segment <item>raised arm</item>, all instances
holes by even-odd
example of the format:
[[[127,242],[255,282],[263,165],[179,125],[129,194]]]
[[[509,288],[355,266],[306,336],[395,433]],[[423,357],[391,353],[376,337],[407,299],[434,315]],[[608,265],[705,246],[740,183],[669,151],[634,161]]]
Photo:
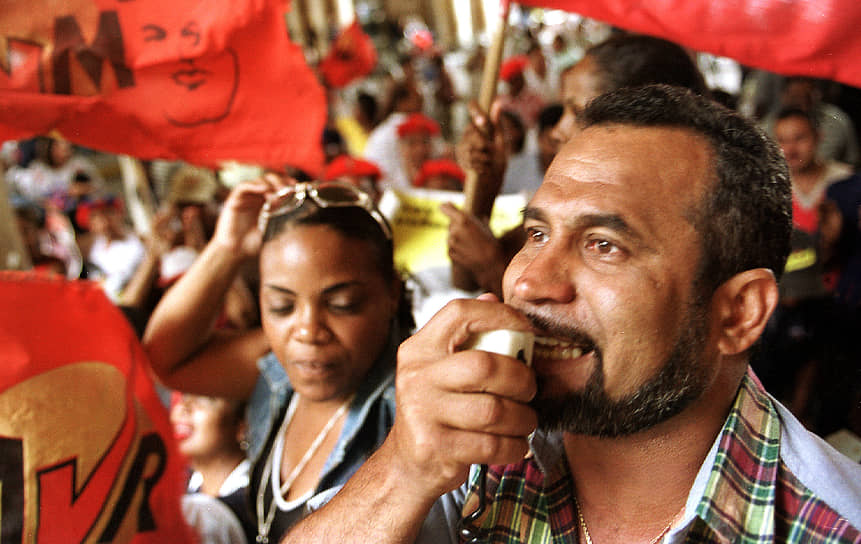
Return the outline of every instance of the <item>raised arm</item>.
[[[222,308],[227,292],[234,281],[242,263],[259,252],[262,239],[255,222],[267,195],[277,189],[272,179],[241,183],[229,196],[220,215],[214,235],[190,268],[173,287],[166,292],[150,318],[143,342],[154,370],[165,385],[179,390],[214,396],[242,398],[250,395],[257,377],[256,359],[266,351],[268,345],[260,330],[237,335],[217,335],[213,333],[213,326]]]
[[[387,440],[329,503],[294,527],[282,543],[337,542],[407,543],[415,540],[427,515],[437,498],[464,483],[471,463],[507,463],[521,459],[528,449],[526,437],[536,426],[536,416],[527,403],[537,391],[532,370],[513,358],[482,351],[458,351],[474,333],[497,329],[530,330],[529,321],[491,296],[483,296],[484,300],[459,300],[448,304],[418,333],[402,345],[398,354],[397,387],[397,417]]]

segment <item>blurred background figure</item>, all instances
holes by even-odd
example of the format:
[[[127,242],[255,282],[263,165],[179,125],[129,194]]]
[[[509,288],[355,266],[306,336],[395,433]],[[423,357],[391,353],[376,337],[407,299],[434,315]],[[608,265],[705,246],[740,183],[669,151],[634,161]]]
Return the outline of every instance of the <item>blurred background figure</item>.
[[[396,178],[395,186],[411,186],[416,179],[423,164],[434,156],[434,137],[440,134],[439,124],[431,118],[419,113],[412,113],[397,127],[398,143],[398,148],[400,155],[400,170]]]
[[[366,91],[360,90],[355,95],[352,111],[347,115],[338,116],[335,120],[335,127],[343,137],[350,155],[361,156],[365,149],[370,134],[378,123],[379,105],[374,95]]]
[[[535,137],[530,139],[524,126],[515,113],[504,110],[500,113],[499,123],[507,146],[508,160],[500,194],[523,193],[527,195],[533,194],[540,184],[549,165],[559,148],[560,143],[553,135],[553,129],[562,117],[563,107],[557,103],[546,106],[539,114]]]
[[[819,155],[819,148],[822,138],[822,133],[816,119],[809,110],[793,107],[783,109],[776,115],[774,123],[774,135],[783,152],[790,170],[793,194],[793,222],[797,228],[814,235],[818,233],[818,209],[824,198],[827,187],[836,181],[849,177],[853,170],[850,165]]]
[[[770,134],[775,135],[776,122],[780,112],[786,109],[799,109],[807,113],[815,122],[818,129],[817,154],[823,160],[835,160],[856,167],[861,163],[861,152],[859,148],[856,128],[850,117],[839,107],[824,100],[821,84],[817,80],[803,77],[789,77],[784,79],[778,101],[774,103],[771,112],[764,117],[763,124]]]
[[[46,221],[46,213],[44,209],[28,201],[21,200],[13,203],[18,229],[34,270],[40,273],[61,277],[65,277],[69,268],[66,249],[47,228]]]
[[[9,169],[6,173],[6,180],[10,184],[11,192],[34,202],[40,203],[51,197],[65,197],[69,191],[76,174],[84,173],[98,189],[103,187],[103,179],[98,169],[92,161],[75,150],[70,142],[60,137],[38,137],[33,142],[34,155],[31,160],[27,160]]]
[[[250,464],[244,455],[248,445],[245,435],[247,427],[245,420],[245,403],[241,401],[188,394],[175,393],[172,398],[170,418],[180,451],[187,459],[191,472],[188,484],[188,492],[198,492],[213,496],[226,496],[248,485]]]
[[[434,190],[453,191],[462,191],[465,174],[456,162],[449,159],[433,159],[425,162],[422,166],[413,183],[415,187]]]
[[[400,82],[395,83],[390,94],[390,111],[383,120],[369,135],[364,150],[364,157],[378,166],[382,172],[381,188],[404,188],[409,187],[409,180],[403,172],[398,144],[399,139],[398,128],[407,118],[411,114],[421,113],[423,105],[423,98],[414,83],[407,79]]]
[[[829,262],[842,227],[833,225],[835,211],[841,221],[839,209],[827,197],[830,186],[851,176],[852,166],[819,156],[821,134],[816,117],[809,109],[786,107],[774,116],[774,135],[784,154],[791,176],[793,221],[792,250],[779,286],[780,300],[763,336],[762,353],[753,359],[752,364],[765,387],[787,406],[810,429],[823,436],[850,425],[848,420],[853,400],[850,384],[857,383],[857,349],[851,339],[854,317],[849,308],[835,297],[835,281],[827,281]]]
[[[76,212],[77,223],[89,233],[89,241],[81,246],[85,257],[85,273],[87,278],[99,282],[112,302],[118,302],[121,291],[131,279],[136,269],[143,259],[145,252],[144,244],[127,224],[122,201],[114,195],[105,195],[80,203]]]
[[[323,180],[328,181],[341,181],[355,186],[371,196],[374,202],[378,202],[381,194],[379,183],[383,173],[376,165],[369,161],[347,155],[342,155],[337,157],[326,166],[323,173]]]
[[[528,129],[536,125],[540,110],[544,107],[546,100],[543,96],[528,86],[525,73],[530,64],[530,58],[526,55],[517,55],[507,59],[501,64],[499,78],[505,83],[503,92],[498,95],[496,101],[501,109],[515,112]]]

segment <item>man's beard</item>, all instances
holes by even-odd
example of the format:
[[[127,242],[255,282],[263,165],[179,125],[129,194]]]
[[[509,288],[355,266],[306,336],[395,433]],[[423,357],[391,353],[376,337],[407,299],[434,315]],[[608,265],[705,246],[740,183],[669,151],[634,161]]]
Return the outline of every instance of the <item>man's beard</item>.
[[[645,430],[676,415],[701,396],[708,382],[707,371],[701,360],[708,331],[706,314],[707,304],[697,296],[687,309],[682,328],[669,355],[657,374],[639,387],[636,391],[617,400],[609,398],[604,388],[603,361],[601,351],[597,346],[594,351],[595,366],[583,389],[551,397],[542,397],[542,377],[538,376],[538,396],[531,403],[538,413],[539,428],[546,431],[559,431],[610,438],[628,435]]]

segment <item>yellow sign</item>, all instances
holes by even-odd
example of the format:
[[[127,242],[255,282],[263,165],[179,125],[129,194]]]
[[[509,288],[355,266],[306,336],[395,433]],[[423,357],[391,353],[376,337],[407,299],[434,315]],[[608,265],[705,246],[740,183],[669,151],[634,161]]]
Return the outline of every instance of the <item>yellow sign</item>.
[[[408,190],[387,190],[382,197],[379,206],[384,215],[389,219],[393,230],[395,253],[395,263],[398,268],[414,273],[428,268],[451,265],[447,253],[447,243],[449,219],[438,209],[443,202],[450,202],[457,206],[462,205],[464,197],[460,192],[419,189]],[[496,198],[490,221],[490,227],[493,233],[498,236],[520,224],[522,220],[522,211],[528,201],[523,194],[501,195]]]

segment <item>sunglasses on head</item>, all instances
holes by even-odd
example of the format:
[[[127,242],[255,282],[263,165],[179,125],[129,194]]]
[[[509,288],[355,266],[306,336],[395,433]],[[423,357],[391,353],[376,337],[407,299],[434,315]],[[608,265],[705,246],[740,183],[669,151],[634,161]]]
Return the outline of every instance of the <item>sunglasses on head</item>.
[[[310,199],[320,208],[357,207],[364,209],[377,222],[388,239],[392,238],[391,228],[386,220],[374,204],[372,197],[360,189],[348,183],[333,181],[315,182],[301,182],[294,185],[282,188],[276,192],[274,198],[269,200],[263,205],[258,220],[258,227],[261,232],[265,232],[268,223],[271,218],[289,213],[301,207],[305,201]]]

